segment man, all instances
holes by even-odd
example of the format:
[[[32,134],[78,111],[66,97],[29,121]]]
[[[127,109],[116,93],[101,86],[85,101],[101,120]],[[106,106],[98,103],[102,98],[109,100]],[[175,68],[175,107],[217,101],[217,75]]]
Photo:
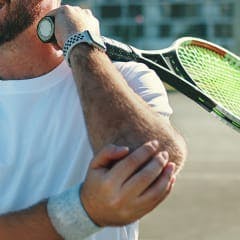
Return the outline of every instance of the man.
[[[182,138],[174,131],[169,122],[168,117],[171,111],[160,83],[154,84],[157,76],[145,66],[133,63],[118,63],[112,64],[104,52],[86,42],[76,42],[71,37],[75,33],[78,41],[86,29],[94,36],[100,35],[98,22],[89,10],[84,10],[78,7],[60,6],[60,0],[2,0],[0,4],[0,41],[1,45],[0,72],[1,78],[0,87],[1,103],[0,110],[1,130],[0,143],[1,157],[0,190],[1,196],[0,239],[45,239],[85,239],[98,240],[137,239],[137,220],[149,212],[167,197],[175,180],[175,173],[180,168],[185,157],[185,147]],[[38,21],[47,14],[55,17],[56,28],[55,32],[57,44],[44,44],[37,38],[36,29]],[[66,48],[67,61],[63,60],[61,49]],[[149,102],[148,106],[142,98]],[[68,67],[66,61],[72,67]]]

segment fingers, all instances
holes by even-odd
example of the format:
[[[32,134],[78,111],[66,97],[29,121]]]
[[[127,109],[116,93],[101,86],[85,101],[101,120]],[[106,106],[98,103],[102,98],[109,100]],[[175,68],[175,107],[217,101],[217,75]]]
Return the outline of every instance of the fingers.
[[[148,206],[149,209],[146,211],[149,211],[155,207],[166,198],[166,196],[170,193],[172,186],[173,185],[175,181],[175,177],[174,173],[175,169],[175,164],[171,162],[172,163],[168,163],[164,170],[162,174],[157,180],[157,181],[152,184],[139,198],[139,203],[140,203],[144,206]],[[148,203],[152,202],[151,203],[151,204]]]
[[[125,146],[118,146],[110,144],[105,147],[99,152],[91,163],[90,167],[95,169],[103,167],[104,168],[108,166],[110,164],[115,160],[118,160],[126,156],[129,152],[129,148]]]
[[[92,13],[90,9],[83,9],[77,6],[74,6],[64,5],[60,7],[51,11],[47,14],[47,16],[54,17],[55,21],[55,37],[57,41],[58,46],[61,48],[63,47],[65,42],[68,38],[70,36],[75,33],[82,32],[85,30],[87,30],[96,35],[100,35],[99,21],[97,19]]]
[[[168,153],[166,152],[160,152],[148,163],[145,166],[145,167],[140,170],[135,174],[127,181],[125,183],[123,186],[123,190],[125,194],[129,194],[130,192],[138,196],[142,194],[160,175],[167,164],[169,158],[168,157]]]
[[[137,149],[129,155],[124,159],[118,162],[109,172],[110,177],[112,176],[115,180],[113,181],[116,181],[116,179],[121,183],[125,182],[129,177],[139,169],[142,165],[148,161],[157,153],[159,144],[157,140],[153,140],[144,144]]]
[[[164,152],[158,153],[158,141],[147,142],[130,154],[128,147],[118,147],[114,145],[108,145],[99,152],[93,161],[88,171],[86,179],[82,189],[81,196],[85,209],[94,222],[101,226],[120,225],[128,224],[142,217],[154,208],[167,197],[171,190],[175,180],[174,173],[176,164],[168,162],[168,153]],[[110,169],[105,167],[111,162],[121,159]]]

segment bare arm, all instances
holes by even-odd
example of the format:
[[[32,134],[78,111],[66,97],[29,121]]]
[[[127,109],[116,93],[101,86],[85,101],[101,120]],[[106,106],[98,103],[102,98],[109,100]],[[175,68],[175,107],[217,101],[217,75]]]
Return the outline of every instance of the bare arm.
[[[133,153],[126,157],[126,148],[121,154],[114,148],[108,148],[96,155],[95,161],[91,163],[81,197],[83,204],[89,214],[96,223],[102,226],[116,225],[120,226],[134,221],[142,217],[163,201],[170,191],[174,178],[174,164],[168,163],[168,152],[171,160],[179,166],[185,157],[185,149],[183,140],[165,120],[152,111],[148,105],[129,88],[120,74],[115,68],[105,54],[83,45],[75,48],[70,56],[74,75],[84,107],[84,111],[91,141],[95,152],[99,152],[101,148],[108,143],[113,143],[130,146]],[[42,203],[27,210],[5,215],[0,217],[0,239],[33,239],[58,240],[62,239],[53,228],[46,210],[46,203]],[[159,139],[159,145],[152,142],[146,144],[139,148],[137,147],[151,139]],[[72,29],[78,26],[80,32],[81,28],[76,22],[71,21],[67,28]],[[109,169],[107,165],[115,159],[123,159]],[[167,150],[164,154],[158,150]],[[59,15],[64,15],[65,9]]]
[[[182,139],[171,126],[165,118],[156,113],[136,94],[130,89],[125,80],[105,54],[97,50],[82,44],[73,49],[71,57],[71,63],[75,79],[80,93],[89,134],[94,151],[98,152],[102,147],[108,143],[123,144],[135,149],[143,143],[152,139],[158,139],[160,144],[159,149],[168,151],[170,157],[170,161],[175,162],[178,167],[180,167],[185,157],[185,146]]]
[[[89,135],[95,154],[105,145],[111,143],[129,146],[132,152],[143,143],[153,139],[157,139],[159,144],[156,151],[165,151],[169,154],[168,160],[174,163],[172,170],[167,170],[172,165],[168,163],[162,172],[168,172],[168,187],[173,181],[171,175],[181,167],[186,156],[186,151],[185,144],[181,136],[175,131],[167,120],[156,113],[136,94],[129,87],[123,77],[114,66],[106,54],[85,44],[81,44],[74,47],[70,54],[70,60],[73,73],[79,93],[84,112]],[[94,221],[100,225],[109,225],[121,222],[122,216],[110,218],[115,220],[104,219],[99,213],[99,209],[105,205],[95,200],[100,196],[99,189],[105,189],[107,194],[110,198],[105,198],[108,207],[102,209],[104,214],[108,209],[110,213],[117,209],[122,209],[125,213],[123,219],[133,221],[142,217],[150,211],[165,198],[159,199],[161,181],[165,182],[160,178],[167,175],[158,170],[159,166],[153,165],[154,159],[149,158],[148,170],[140,168],[141,164],[141,157],[130,159],[127,164],[121,161],[114,166],[113,169],[117,168],[115,178],[112,179],[108,178],[104,180],[107,184],[107,188],[101,188],[101,184],[95,184],[99,181],[91,181],[87,178],[82,191],[81,198],[86,210]],[[99,34],[98,23],[89,10],[83,10],[79,8],[66,7],[62,7],[61,11],[55,12],[56,32],[56,36],[59,46],[62,47],[68,36],[74,33],[87,29],[96,34]],[[126,195],[125,180],[131,177],[132,172],[118,185],[118,180],[133,164],[138,171],[134,173],[140,176],[137,181],[130,181],[128,194]],[[146,198],[144,210],[143,210],[138,200],[145,196]],[[147,186],[146,191],[137,191],[136,195],[135,189],[141,185]],[[125,208],[130,199],[134,199],[132,207]],[[151,177],[154,171],[158,172],[155,176],[153,182]],[[151,198],[146,197],[148,190],[152,193]],[[156,188],[154,181],[158,183]]]
[[[47,240],[63,240],[56,232],[51,224],[50,220],[48,217],[46,207],[46,201],[31,208],[14,213],[7,214],[0,217],[0,239],[6,240],[9,239],[18,239],[25,240],[29,239],[40,240],[46,239]]]
[[[141,146],[137,150],[130,154],[128,148],[124,147],[117,147],[113,145],[109,145],[103,148],[96,156],[91,163],[87,176],[85,187],[83,190],[85,197],[85,206],[87,206],[88,211],[94,222],[101,226],[120,226],[125,225],[140,218],[155,207],[164,200],[171,190],[174,179],[174,164],[168,164],[168,157],[167,153],[157,153],[158,145],[156,142],[148,142]],[[54,228],[47,212],[47,200],[28,209],[0,216],[0,239],[17,239],[26,240],[30,239],[39,240],[61,240],[63,239]],[[84,225],[81,230],[79,239],[85,238],[89,233],[84,233]],[[123,159],[116,163],[114,167],[110,169],[107,166],[114,161],[114,160]],[[141,171],[137,172],[138,168],[145,163],[145,167]],[[149,184],[153,187],[148,188]]]
[[[157,151],[166,151],[168,154],[168,160],[176,165],[175,172],[181,167],[186,156],[186,151],[185,144],[182,138],[163,117],[161,117],[156,113],[136,94],[132,90],[127,84],[125,80],[110,61],[106,54],[90,47],[85,44],[81,44],[74,47],[70,54],[70,60],[73,73],[79,93],[84,112],[89,135],[95,154],[105,145],[110,143],[129,146],[132,152],[143,143],[156,138],[159,142]],[[87,29],[94,34],[100,34],[99,29],[98,22],[89,10],[84,10],[78,7],[73,7],[65,6],[51,13],[55,16],[55,33],[58,45],[62,48],[68,36]],[[153,159],[149,158],[150,171],[142,169],[135,173],[143,176],[138,179],[139,182],[131,182],[130,187],[131,190],[128,195],[122,194],[120,189],[124,189],[124,180],[119,190],[116,184],[118,178],[106,181],[109,189],[110,189],[115,203],[113,209],[123,209],[127,199],[132,197],[136,200],[145,195],[144,191],[140,194],[134,195],[136,184],[142,184],[147,180],[149,190],[151,190],[154,197],[149,199],[145,202],[146,206],[139,216],[137,213],[141,207],[137,204],[133,206],[134,212],[130,211],[124,211],[131,213],[128,217],[133,221],[143,216],[157,205],[153,198],[158,199],[160,195],[160,189],[155,186],[151,180],[152,171],[155,171],[159,167],[151,165]],[[96,214],[102,206],[96,200],[99,195],[97,190],[102,188],[99,186],[94,189],[94,182],[89,181],[87,177],[81,196],[83,204],[91,217],[100,225],[111,225],[111,221],[109,222],[102,219]],[[116,174],[122,176],[126,169],[135,164],[141,164],[140,158],[135,158],[126,165],[120,162],[116,165],[123,164],[124,168],[117,168]],[[158,175],[155,175],[155,181],[161,184],[161,171],[158,171]],[[170,176],[169,181],[170,186],[172,181]],[[106,202],[111,205],[111,200]],[[156,202],[160,203],[163,199]]]
[[[99,151],[102,146],[111,143],[121,144],[130,146],[132,150],[149,140],[154,139],[158,139],[160,144],[159,150],[168,150],[170,161],[175,162],[178,168],[182,165],[186,152],[185,144],[182,138],[165,119],[156,114],[141,98],[130,89],[125,80],[112,63],[106,54],[90,47],[85,44],[81,44],[74,47],[70,54],[71,65],[73,73],[80,95],[87,125],[90,139],[95,153]],[[96,35],[100,35],[99,25],[97,20],[89,10],[85,10],[75,7],[65,6],[51,13],[55,16],[56,27],[55,32],[58,45],[62,48],[67,38],[74,33],[82,31],[86,29]]]

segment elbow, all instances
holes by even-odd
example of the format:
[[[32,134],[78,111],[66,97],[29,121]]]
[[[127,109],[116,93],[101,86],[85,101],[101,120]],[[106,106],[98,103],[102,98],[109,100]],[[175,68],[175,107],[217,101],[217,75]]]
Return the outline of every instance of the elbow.
[[[168,151],[169,155],[169,160],[170,162],[174,162],[176,166],[175,173],[176,171],[176,174],[180,172],[180,171],[183,167],[186,159],[187,157],[187,147],[186,143],[184,139],[180,134],[175,131],[174,132],[173,136],[169,139],[168,140],[164,148]]]
[[[176,150],[177,153],[174,160],[173,158],[174,163],[175,161],[176,167],[176,172],[178,173],[183,167],[187,157],[187,147],[186,143],[184,139],[181,135],[178,135],[177,137],[176,146]]]

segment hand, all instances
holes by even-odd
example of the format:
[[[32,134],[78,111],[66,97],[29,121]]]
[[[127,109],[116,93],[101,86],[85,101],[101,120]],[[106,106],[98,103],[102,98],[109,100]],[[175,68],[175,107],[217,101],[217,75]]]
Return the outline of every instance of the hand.
[[[47,14],[49,16],[54,16],[55,20],[55,35],[57,42],[58,46],[62,49],[65,42],[67,40],[69,36],[75,33],[85,31],[83,30],[88,30],[92,33],[96,35],[100,35],[99,21],[94,17],[90,9],[83,9],[77,6],[74,6],[64,5],[59,8],[52,11]]]
[[[129,151],[127,147],[119,147],[112,145],[105,147],[95,158],[92,162],[89,168],[86,180],[82,188],[81,195],[81,200],[85,208],[89,215],[96,224],[100,226],[119,226],[128,224],[140,218],[157,206],[168,195],[175,180],[174,171],[175,167],[175,163],[168,163],[168,156],[167,152],[163,152],[157,153],[158,143],[154,141],[146,143],[137,149],[132,153],[128,155]],[[110,169],[109,166],[114,160],[118,160]]]

